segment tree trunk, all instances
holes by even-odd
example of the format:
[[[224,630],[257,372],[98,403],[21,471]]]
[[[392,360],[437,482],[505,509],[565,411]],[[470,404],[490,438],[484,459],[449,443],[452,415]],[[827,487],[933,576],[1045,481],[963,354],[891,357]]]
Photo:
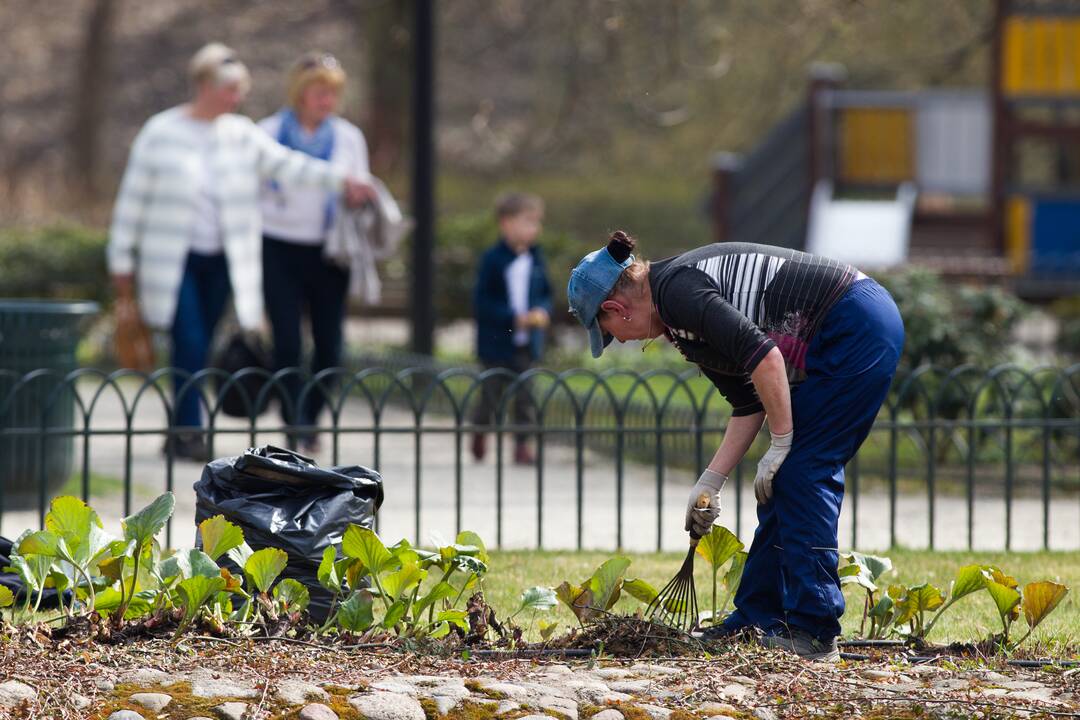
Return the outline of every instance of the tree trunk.
[[[71,183],[79,199],[88,203],[97,200],[100,156],[100,139],[107,102],[108,77],[114,13],[114,0],[94,0],[86,22],[83,47],[76,71],[75,98],[70,135]]]
[[[396,174],[404,169],[402,156],[409,119],[412,76],[411,35],[415,10],[415,0],[401,0],[393,2],[386,2],[366,12],[359,18],[367,40],[371,78],[370,107],[366,109],[370,120],[367,136],[370,147],[371,166],[374,174],[384,176]]]

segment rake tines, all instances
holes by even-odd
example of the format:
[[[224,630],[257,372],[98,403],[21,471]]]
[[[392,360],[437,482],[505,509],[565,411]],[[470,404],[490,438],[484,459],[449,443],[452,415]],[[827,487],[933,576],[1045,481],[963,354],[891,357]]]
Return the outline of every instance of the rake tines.
[[[693,541],[683,564],[678,572],[647,606],[644,615],[648,620],[665,624],[680,630],[689,631],[695,627],[698,621],[698,610],[694,580],[694,557],[697,543]]]

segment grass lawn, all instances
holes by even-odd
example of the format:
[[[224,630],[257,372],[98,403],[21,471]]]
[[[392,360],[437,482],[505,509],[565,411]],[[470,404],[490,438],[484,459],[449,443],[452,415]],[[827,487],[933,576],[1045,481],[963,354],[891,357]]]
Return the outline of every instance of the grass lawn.
[[[1038,580],[1053,580],[1071,587],[1070,593],[1024,644],[1033,649],[1043,644],[1046,655],[1077,654],[1080,650],[1080,552],[995,553],[942,552],[895,550],[884,554],[892,559],[895,570],[884,578],[887,583],[917,584],[926,581],[946,591],[956,570],[966,564],[994,564],[1016,577],[1021,585]],[[492,553],[490,572],[484,582],[488,602],[504,615],[518,608],[521,590],[536,585],[558,586],[565,579],[578,584],[611,555],[600,552],[501,551]],[[989,594],[980,592],[961,600],[946,612],[929,637],[930,642],[941,644],[953,641],[978,641],[1002,629]],[[676,572],[684,556],[670,553],[628,554],[632,561],[626,577],[640,577],[660,588]],[[849,585],[845,592],[849,607],[842,620],[844,635],[850,637],[858,632],[865,592]],[[704,561],[698,557],[696,575],[699,609],[711,609],[711,577]],[[546,615],[547,620],[558,620],[561,631],[576,624],[576,620],[566,607],[561,605]],[[631,613],[642,605],[636,600],[623,596],[615,611]],[[1021,637],[1027,628],[1022,616],[1013,626],[1013,637]],[[529,627],[529,612],[518,615],[517,621],[524,627]],[[717,594],[723,600],[722,583]]]

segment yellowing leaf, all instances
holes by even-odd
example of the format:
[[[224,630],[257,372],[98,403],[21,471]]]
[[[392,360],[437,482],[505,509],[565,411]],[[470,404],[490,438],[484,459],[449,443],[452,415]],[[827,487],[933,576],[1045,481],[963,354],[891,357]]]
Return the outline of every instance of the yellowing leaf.
[[[542,640],[546,642],[550,640],[558,626],[559,622],[548,622],[541,620],[538,624],[539,632]]]
[[[400,565],[400,561],[390,553],[375,533],[371,530],[351,523],[344,534],[342,542],[342,549],[345,555],[360,560],[370,573],[379,575]]]
[[[987,589],[993,599],[998,611],[999,615],[1003,618],[1011,615],[1013,610],[1017,608],[1021,600],[1021,594],[1014,589],[1003,584],[990,580],[985,583]]]
[[[14,595],[7,586],[0,585],[0,608],[11,606],[14,602]]]
[[[620,556],[609,559],[602,564],[588,581],[588,589],[592,592],[593,600],[592,605],[598,609],[609,610],[618,599],[621,589],[623,576],[631,562],[628,558]]]
[[[967,595],[985,589],[985,577],[983,573],[983,567],[978,565],[967,565],[958,570],[956,578],[952,584],[951,591],[951,599],[955,601]]]
[[[723,583],[729,596],[733,596],[737,591],[740,584],[748,555],[747,551],[739,551],[734,556],[728,570],[723,579]]]
[[[274,587],[273,597],[279,601],[287,612],[302,611],[308,607],[310,600],[310,594],[308,588],[297,580],[290,578],[285,578]]]
[[[983,569],[984,575],[994,582],[1004,586],[1010,589],[1016,589],[1019,585],[1015,578],[1004,573],[1001,569],[994,566],[985,566]]]
[[[202,521],[199,525],[199,534],[202,542],[203,550],[211,559],[215,561],[231,549],[238,547],[245,541],[241,528],[227,520],[223,515],[217,515]]]
[[[1034,628],[1051,613],[1068,593],[1068,588],[1061,584],[1050,581],[1032,582],[1025,586],[1023,592],[1023,610],[1028,626]]]
[[[729,530],[722,526],[714,526],[707,534],[700,539],[695,552],[709,563],[714,573],[718,571],[735,553],[744,549],[743,543]]]
[[[638,600],[647,605],[654,601],[658,595],[658,590],[645,580],[639,579],[624,580],[622,589]]]
[[[944,604],[945,596],[939,589],[927,583],[909,588],[908,595],[914,604],[917,611],[932,611],[940,607]]]
[[[415,562],[404,562],[400,569],[383,577],[382,582],[382,588],[391,600],[397,600],[404,594],[410,591],[426,577],[427,571],[421,570]]]
[[[587,620],[595,612],[591,609],[592,597],[591,591],[580,586],[571,584],[568,582],[564,582],[555,589],[557,597],[568,606],[581,623]]]
[[[244,571],[258,590],[263,593],[267,593],[279,575],[286,568],[288,557],[286,552],[278,548],[267,547],[259,550],[251,555],[244,567]]]

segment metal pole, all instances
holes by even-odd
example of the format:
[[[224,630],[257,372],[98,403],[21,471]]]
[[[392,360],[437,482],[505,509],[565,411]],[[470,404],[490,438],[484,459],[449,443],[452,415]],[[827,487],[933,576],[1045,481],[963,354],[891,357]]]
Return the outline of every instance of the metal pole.
[[[434,325],[435,317],[433,283],[434,278],[435,166],[434,138],[435,110],[434,104],[435,42],[433,0],[415,0],[413,51],[413,208],[416,224],[413,239],[411,304],[412,348],[415,353],[431,355],[434,348]]]

